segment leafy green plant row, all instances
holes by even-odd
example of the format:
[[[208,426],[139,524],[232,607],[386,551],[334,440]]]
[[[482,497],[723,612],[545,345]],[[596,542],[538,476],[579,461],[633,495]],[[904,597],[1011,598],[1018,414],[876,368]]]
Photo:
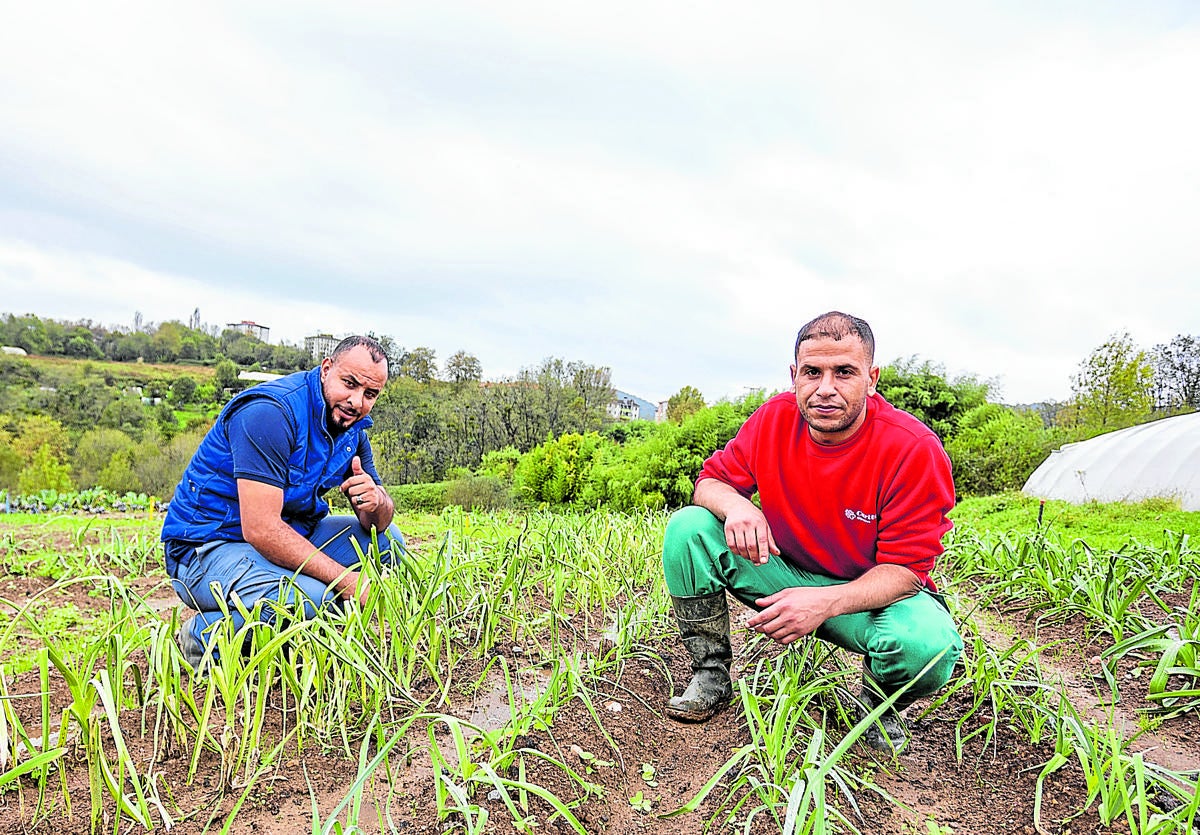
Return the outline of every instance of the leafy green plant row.
[[[969,530],[957,531],[950,537],[942,566],[953,580],[965,583],[982,606],[993,605],[1012,610],[1036,610],[1039,621],[1056,622],[1080,614],[1117,642],[1180,614],[1165,598],[1170,594],[1191,589],[1200,577],[1200,556],[1187,533],[1165,531],[1159,547],[1131,540],[1115,550],[1094,548],[1085,541],[1037,529],[998,535],[979,535]]]
[[[1200,556],[1187,533],[1163,532],[1161,545],[1157,547],[1130,540],[1117,550],[1094,549],[1085,542],[1037,530],[999,535],[962,531],[953,537],[945,559],[958,586],[981,606],[1035,614],[1037,623],[1054,623],[1081,616],[1092,635],[1107,636],[1112,642],[1097,659],[1114,698],[1120,698],[1114,672],[1123,661],[1152,670],[1147,687],[1148,711],[1167,716],[1200,709]]]
[[[79,491],[60,491],[53,489],[46,489],[34,493],[22,495],[0,489],[0,511],[15,513],[52,513],[79,512],[96,513],[146,511],[158,508],[159,500],[144,493],[132,492],[121,493],[98,487]]]
[[[25,728],[13,704],[33,694],[2,693],[0,784],[18,779],[37,786],[39,814],[58,793],[58,806],[72,801],[55,777],[72,757],[82,757],[91,778],[89,797],[93,822],[108,813],[148,828],[165,827],[196,810],[177,809],[161,792],[152,765],[130,759],[122,740],[134,715],[157,753],[184,746],[191,778],[216,761],[221,785],[227,792],[242,792],[271,769],[283,752],[338,749],[353,757],[369,737],[379,743],[412,727],[413,721],[436,722],[456,691],[480,687],[497,674],[506,682],[513,718],[502,731],[478,732],[484,745],[454,766],[463,786],[490,771],[507,782],[531,754],[513,748],[514,739],[545,722],[570,699],[587,699],[591,678],[620,667],[661,619],[666,596],[634,593],[661,582],[653,555],[661,535],[660,519],[601,516],[562,519],[547,514],[493,519],[448,512],[440,545],[383,566],[374,548],[364,557],[371,590],[365,603],[307,621],[285,610],[240,609],[246,623],[235,630],[232,619],[222,620],[203,676],[191,676],[170,636],[179,623],[163,621],[150,604],[114,575],[80,574],[58,580],[103,590],[109,599],[107,626],[81,650],[40,626],[31,602],[23,616],[45,645],[36,662],[41,680],[57,674],[68,683],[73,705],[59,717],[50,716],[47,686],[39,689],[44,720]],[[573,653],[578,634],[607,629],[615,638],[586,662]],[[513,683],[517,663],[543,669],[546,681],[532,697]],[[285,738],[271,738],[264,729],[273,710],[289,717]],[[535,787],[520,788],[554,806],[573,800],[547,797]],[[449,815],[455,794],[447,782],[444,814]],[[487,659],[483,668],[462,661]]]
[[[586,767],[520,742],[570,705],[582,705],[603,732],[603,713],[594,702],[599,679],[615,680],[631,658],[656,662],[646,649],[662,637],[668,619],[658,560],[664,514],[483,514],[449,510],[438,521],[439,536],[392,565],[381,565],[374,547],[366,555],[367,601],[318,619],[303,620],[284,610],[244,611],[245,626],[222,622],[205,676],[192,676],[171,637],[178,620],[166,621],[117,574],[145,572],[143,543],[115,538],[55,585],[82,583],[104,595],[107,612],[96,639],[79,648],[40,623],[32,601],[19,617],[42,637],[34,668],[39,682],[32,692],[13,692],[9,675],[0,672],[0,786],[18,782],[35,792],[33,820],[71,803],[107,827],[157,829],[207,811],[179,807],[154,766],[168,751],[185,751],[190,779],[216,771],[218,787],[237,801],[210,829],[229,829],[244,801],[285,756],[336,749],[358,764],[359,776],[337,810],[313,813],[313,831],[346,832],[368,827],[366,785],[377,777],[390,782],[397,757],[422,750],[434,767],[437,815],[468,832],[487,832],[490,815],[505,814],[520,832],[555,822],[568,831],[583,832],[577,810],[601,791]],[[709,826],[750,827],[762,821],[786,833],[855,833],[862,827],[857,811],[862,795],[883,792],[846,758],[871,717],[858,722],[848,692],[857,667],[815,640],[783,653],[760,639],[738,683],[738,703],[750,736],[701,791],[677,809],[662,808],[645,792],[630,793],[630,805],[649,814],[693,815],[705,808]],[[967,642],[961,673],[928,709],[932,716],[953,697],[971,705],[957,725],[959,757],[992,751],[999,726],[1016,726],[1034,742],[1054,745],[1037,783],[1042,787],[1069,762],[1078,762],[1087,782],[1088,805],[1146,835],[1185,830],[1196,820],[1196,775],[1170,773],[1135,754],[1111,724],[1086,721],[1041,670],[1042,648],[1020,640],[1003,649],[984,641],[968,610],[959,612]],[[1163,705],[1184,710],[1190,697],[1177,684],[1194,658],[1194,618],[1120,650],[1157,654],[1153,673],[1164,681]],[[448,714],[456,693],[494,688],[499,682],[511,714],[500,728],[482,728]],[[1034,588],[1072,588],[1063,579],[1102,565],[1085,555],[1028,557]],[[965,570],[985,572],[995,557],[1012,574],[1018,562],[1005,548],[982,547],[952,558],[951,589],[964,589]],[[1142,554],[1153,570],[1168,571],[1193,559],[1184,542],[1175,553]],[[87,801],[68,797],[64,770],[82,764],[89,776]],[[47,696],[52,675],[66,681],[72,702],[56,716]],[[570,792],[551,793],[534,776],[549,767],[567,776]],[[129,733],[148,738],[155,755],[136,760],[129,754]],[[283,734],[268,732],[272,714],[288,717]],[[533,691],[521,686],[521,675],[532,668],[539,676]],[[34,698],[36,718],[16,706]],[[954,546],[965,551],[980,544],[964,538]]]

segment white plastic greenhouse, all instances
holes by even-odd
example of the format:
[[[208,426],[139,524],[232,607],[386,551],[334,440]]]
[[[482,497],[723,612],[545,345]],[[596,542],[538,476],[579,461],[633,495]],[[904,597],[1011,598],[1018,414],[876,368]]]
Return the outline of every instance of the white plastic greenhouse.
[[[1137,501],[1154,497],[1178,498],[1184,510],[1200,510],[1200,412],[1159,420],[1112,432],[1082,442],[1066,445],[1052,453],[1029,478],[1022,491],[1028,495],[1077,503],[1092,501]]]

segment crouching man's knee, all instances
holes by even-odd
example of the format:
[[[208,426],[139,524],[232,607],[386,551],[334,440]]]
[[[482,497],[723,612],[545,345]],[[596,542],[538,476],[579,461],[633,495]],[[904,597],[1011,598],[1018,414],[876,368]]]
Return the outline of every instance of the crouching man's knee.
[[[906,621],[901,628],[895,629],[885,636],[881,636],[872,649],[865,672],[882,687],[885,693],[894,692],[913,682],[906,692],[906,701],[935,693],[947,684],[962,653],[963,644],[950,616],[940,609],[941,616]]]
[[[915,698],[931,694],[943,688],[949,681],[962,652],[961,638],[955,633],[953,641],[939,648],[937,652],[931,652],[931,648],[926,648],[925,652],[914,657],[910,674],[910,680],[915,679],[915,683],[909,692]]]

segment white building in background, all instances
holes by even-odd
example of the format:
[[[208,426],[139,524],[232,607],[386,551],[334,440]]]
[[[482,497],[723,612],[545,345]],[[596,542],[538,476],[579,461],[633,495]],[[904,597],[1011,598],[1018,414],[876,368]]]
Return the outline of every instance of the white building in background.
[[[640,412],[637,401],[631,397],[625,397],[617,396],[607,407],[607,414],[611,419],[621,421],[631,421],[639,418]]]
[[[251,336],[255,337],[264,343],[269,341],[269,327],[247,320],[236,323],[228,323],[225,325],[226,329],[239,331]]]
[[[314,361],[318,362],[331,355],[334,349],[342,339],[326,333],[305,337],[304,344],[305,349],[310,355]]]
[[[617,421],[646,420],[653,420],[655,416],[655,408],[653,404],[637,396],[618,390],[614,390],[614,399],[605,407],[609,418]]]

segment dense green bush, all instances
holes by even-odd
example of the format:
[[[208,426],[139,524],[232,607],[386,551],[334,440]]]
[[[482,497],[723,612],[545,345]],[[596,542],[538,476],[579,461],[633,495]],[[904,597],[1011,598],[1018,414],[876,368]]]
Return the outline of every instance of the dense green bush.
[[[989,385],[972,376],[961,376],[952,381],[946,378],[944,369],[941,365],[914,357],[899,359],[881,369],[877,390],[892,405],[912,414],[928,426],[944,441],[953,435],[963,415],[986,402]]]
[[[585,484],[600,455],[601,447],[609,442],[604,441],[598,433],[592,432],[586,434],[568,433],[534,448],[519,461],[514,472],[514,491],[521,500],[532,503],[547,503],[553,505],[577,504],[582,498]]]
[[[46,490],[51,490],[63,492],[73,490],[74,486],[70,476],[70,466],[58,460],[49,443],[43,443],[34,454],[31,461],[19,472],[17,488],[21,494],[31,494]]]
[[[515,469],[521,458],[521,453],[514,446],[508,446],[502,449],[491,451],[483,455],[481,463],[476,471],[478,475],[492,477],[500,480],[506,485],[512,485]]]
[[[446,491],[446,504],[459,506],[466,510],[483,510],[490,511],[508,507],[513,503],[510,488],[503,480],[490,476],[479,475],[456,479],[450,482]]]
[[[394,503],[397,511],[414,511],[438,513],[447,506],[447,491],[449,486],[449,482],[431,482],[390,486],[386,488]],[[335,503],[330,496],[331,504]]]
[[[14,449],[10,439],[4,431],[0,429],[0,489],[13,489],[17,487],[19,474],[25,463],[21,455]]]
[[[1046,427],[1040,416],[1034,412],[1017,410],[997,404],[989,403],[974,407],[959,420],[956,432],[945,444],[953,465],[955,485],[959,495],[985,495],[1010,490],[1020,490],[1028,478],[1056,446],[1067,440],[1062,430]]]
[[[130,436],[115,428],[99,427],[87,431],[80,437],[73,460],[77,483],[86,487],[95,485],[122,492],[132,490],[125,478],[113,476],[119,472],[127,472],[132,479],[132,465],[136,444]]]
[[[691,414],[680,423],[648,424],[635,433],[630,433],[622,445],[600,435],[567,435],[534,448],[517,462],[513,485],[519,498],[524,501],[589,508],[604,506],[618,510],[661,509],[689,504],[695,479],[705,459],[734,436],[751,412],[764,401],[759,393],[738,403],[723,402]]]

